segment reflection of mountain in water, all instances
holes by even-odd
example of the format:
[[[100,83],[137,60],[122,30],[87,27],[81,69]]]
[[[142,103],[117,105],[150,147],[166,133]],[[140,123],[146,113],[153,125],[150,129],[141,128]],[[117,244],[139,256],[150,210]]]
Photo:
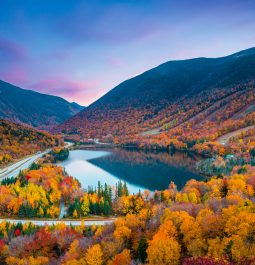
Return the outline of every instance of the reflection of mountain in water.
[[[114,149],[112,155],[89,160],[89,162],[105,170],[119,178],[129,183],[151,190],[159,190],[167,188],[170,182],[174,181],[178,188],[181,189],[189,179],[193,178],[198,180],[203,178],[194,171],[195,157],[191,157],[183,153],[177,153],[170,155],[167,153],[150,153],[139,151],[131,151],[119,149]]]

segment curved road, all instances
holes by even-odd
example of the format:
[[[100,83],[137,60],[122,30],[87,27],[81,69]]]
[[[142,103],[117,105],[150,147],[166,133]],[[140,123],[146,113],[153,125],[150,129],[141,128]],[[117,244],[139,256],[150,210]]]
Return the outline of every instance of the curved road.
[[[0,169],[0,181],[8,177],[16,177],[19,173],[22,170],[26,169],[32,165],[35,161],[51,151],[53,149],[48,149],[42,152],[39,152],[29,157],[27,157],[13,164],[6,167],[7,168]],[[66,142],[65,143],[65,147],[68,148],[72,146],[73,144],[74,143]]]
[[[50,152],[51,149],[49,149],[43,152],[39,152],[29,157],[27,157],[5,168],[0,170],[0,180],[2,180],[8,177],[16,177],[19,173],[20,171],[25,169],[29,167],[38,159],[49,152]]]

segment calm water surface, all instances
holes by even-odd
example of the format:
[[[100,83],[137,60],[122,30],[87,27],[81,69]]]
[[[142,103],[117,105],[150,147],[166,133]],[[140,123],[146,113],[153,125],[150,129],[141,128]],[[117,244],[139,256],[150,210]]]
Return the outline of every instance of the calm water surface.
[[[80,181],[83,188],[87,188],[89,186],[97,186],[98,180],[102,184],[106,183],[110,185],[115,185],[119,180],[126,181],[130,192],[134,193],[147,189],[152,191],[157,190],[161,190],[167,188],[170,182],[174,181],[178,188],[181,189],[189,179],[195,179],[199,180],[203,178],[194,169],[197,158],[183,153],[175,153],[171,155],[165,152],[148,152],[117,149],[104,150],[75,150],[71,151],[68,159],[61,164],[71,176],[75,177]]]

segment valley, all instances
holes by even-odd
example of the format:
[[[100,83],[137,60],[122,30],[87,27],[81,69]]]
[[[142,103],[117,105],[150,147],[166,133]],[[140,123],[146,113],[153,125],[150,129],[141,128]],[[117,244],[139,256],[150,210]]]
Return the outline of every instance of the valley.
[[[47,98],[46,113],[35,107],[20,111],[18,105],[1,114],[1,104],[5,99],[0,100],[0,136],[0,263],[11,265],[49,264],[60,265],[131,265],[135,264],[190,265],[202,264],[219,265],[253,265],[255,260],[254,228],[255,212],[254,198],[255,188],[255,48],[219,58],[200,58],[178,61],[170,61],[122,83],[84,109],[54,97]],[[11,93],[17,89],[17,93],[28,93],[26,100],[32,95],[38,97],[35,102],[44,102],[45,95],[39,95],[4,84],[9,87]],[[60,107],[56,113],[55,103],[60,102]],[[14,98],[8,98],[8,106]]]
[[[255,265],[255,33],[255,0],[223,0],[207,1],[201,0],[142,0],[138,1],[122,0],[95,1],[73,0],[0,0],[0,265]]]

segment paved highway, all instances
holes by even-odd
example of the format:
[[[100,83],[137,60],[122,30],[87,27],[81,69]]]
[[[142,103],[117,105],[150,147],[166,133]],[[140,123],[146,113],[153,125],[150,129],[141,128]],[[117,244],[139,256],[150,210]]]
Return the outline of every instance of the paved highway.
[[[47,149],[47,150],[43,152],[39,152],[29,157],[27,157],[11,165],[6,167],[7,168],[0,169],[0,180],[2,180],[8,177],[15,177],[19,174],[20,170],[22,170],[26,169],[32,165],[35,161],[51,151],[51,149]],[[72,146],[73,144],[74,143],[66,142],[65,143],[65,147],[68,148]]]
[[[22,224],[30,222],[36,225],[40,226],[57,224],[58,223],[63,223],[67,225],[77,226],[81,225],[82,220],[56,220],[58,219],[50,220],[43,220],[25,219],[19,220],[21,219],[0,219],[0,223],[4,221],[6,221],[12,223],[22,223]],[[114,218],[110,219],[104,219],[100,220],[94,219],[96,220],[84,220],[84,225],[86,226],[99,225],[103,225],[112,224],[115,220]]]
[[[50,152],[51,149],[49,149],[43,152],[40,152],[36,154],[29,157],[27,157],[5,168],[0,170],[0,180],[2,180],[8,177],[15,177],[19,174],[20,170],[23,170],[29,167],[38,159],[49,152]]]

